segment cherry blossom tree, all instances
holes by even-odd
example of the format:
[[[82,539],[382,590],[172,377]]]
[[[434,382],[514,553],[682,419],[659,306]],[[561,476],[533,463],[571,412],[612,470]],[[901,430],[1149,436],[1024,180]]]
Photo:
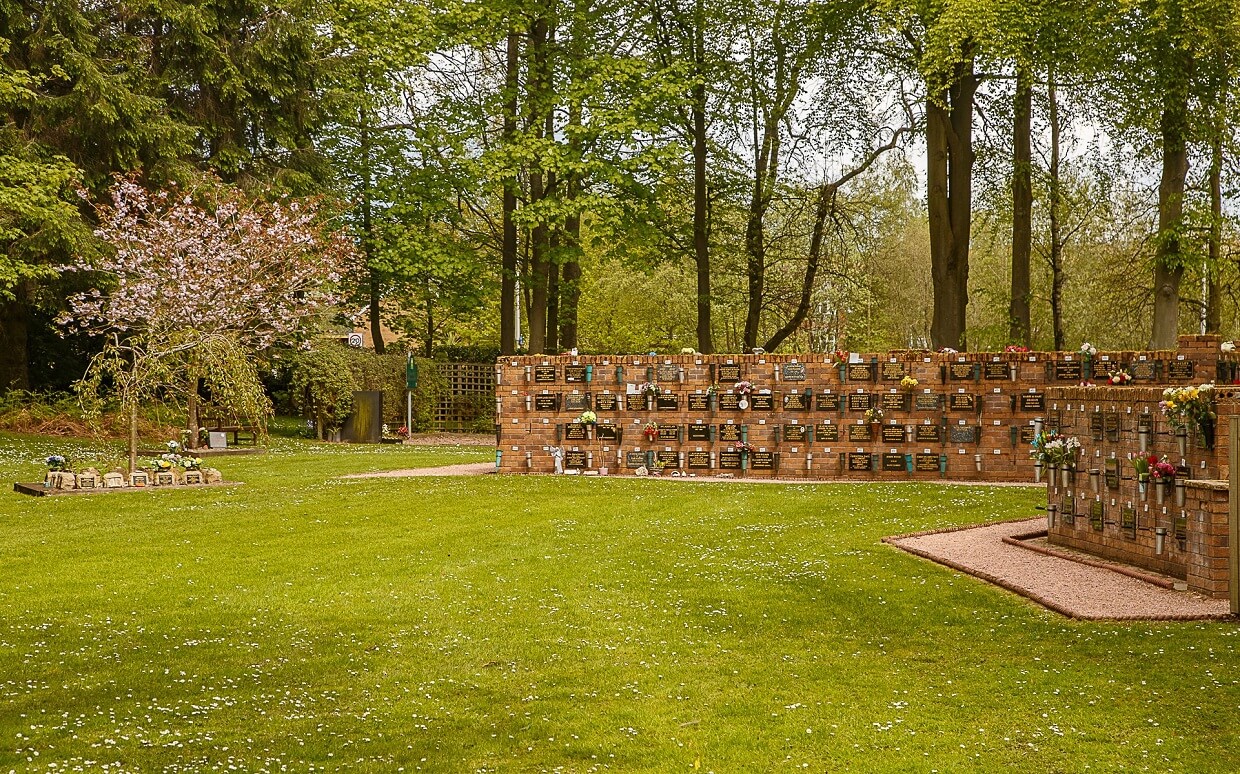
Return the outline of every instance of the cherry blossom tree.
[[[355,249],[342,230],[332,229],[319,200],[255,201],[213,179],[190,191],[148,191],[131,179],[118,179],[111,192],[111,204],[98,207],[99,225],[95,234],[114,249],[102,257],[62,270],[95,272],[100,285],[71,297],[60,323],[109,338],[102,357],[129,364],[131,378],[150,383],[128,391],[139,396],[175,386],[166,382],[173,373],[185,399],[190,443],[197,444],[199,419],[199,381],[225,372],[232,378],[257,380],[257,372],[235,363],[275,343],[303,339],[335,301],[334,287]],[[251,399],[223,407],[233,411],[255,408]],[[222,383],[212,393],[230,394],[228,383]],[[247,418],[262,426],[265,416]],[[158,361],[160,367],[138,367]]]

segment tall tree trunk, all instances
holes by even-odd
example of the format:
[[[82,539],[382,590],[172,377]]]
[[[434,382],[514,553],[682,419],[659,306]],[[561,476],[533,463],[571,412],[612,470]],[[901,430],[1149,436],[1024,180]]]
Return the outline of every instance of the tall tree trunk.
[[[693,58],[697,79],[691,89],[691,125],[693,145],[692,151],[694,167],[693,236],[696,277],[697,344],[699,353],[708,354],[714,351],[711,323],[711,296],[709,238],[709,197],[706,173],[707,151],[705,63],[705,23],[704,0],[694,0],[694,25]]]
[[[1018,66],[1014,107],[1012,201],[1012,234],[1011,275],[1008,337],[1010,342],[1029,347],[1031,342],[1030,300],[1031,294],[1030,262],[1032,245],[1032,163],[1031,140],[1032,86],[1030,73],[1024,66]]]
[[[426,307],[426,332],[424,344],[424,356],[428,359],[433,358],[433,347],[435,327],[434,320],[434,298],[433,289],[429,278],[426,287],[425,303]]]
[[[746,228],[748,298],[743,350],[747,352],[756,347],[760,324],[764,291],[765,269],[765,216],[769,209],[775,177],[777,173],[779,147],[777,126],[772,126],[769,121],[761,130],[760,136],[755,126],[754,180]]]
[[[949,347],[960,350],[966,349],[965,335],[971,215],[971,178],[974,155],[971,140],[974,96],[977,86],[971,53],[966,50],[964,60],[956,65],[952,83],[929,101],[926,111],[926,127],[929,224],[934,304],[930,333],[934,348]]]
[[[1049,200],[1050,260],[1052,277],[1050,301],[1052,316],[1053,346],[1055,351],[1062,351],[1064,347],[1063,306],[1063,290],[1065,279],[1063,263],[1063,241],[1061,235],[1060,215],[1062,204],[1060,173],[1060,148],[1061,128],[1059,120],[1056,79],[1052,71],[1048,80],[1048,95],[1051,144],[1049,172]]]
[[[31,387],[29,373],[28,348],[28,288],[23,284],[13,289],[15,298],[11,300],[0,300],[0,391],[11,389],[27,390]]]
[[[1222,172],[1223,160],[1222,131],[1226,126],[1219,126],[1211,145],[1210,196],[1212,217],[1209,238],[1207,276],[1208,283],[1205,316],[1205,333],[1219,333],[1221,328],[1221,285],[1219,278],[1222,258],[1221,251],[1222,229]]]
[[[1178,85],[1169,89],[1164,96],[1164,106],[1161,118],[1162,168],[1159,190],[1159,230],[1155,257],[1153,329],[1150,344],[1150,349],[1175,349],[1177,345],[1179,302],[1179,290],[1184,271],[1182,248],[1179,231],[1183,223],[1183,202],[1188,166],[1186,134],[1187,130],[1187,91]]]
[[[128,420],[129,429],[127,446],[128,456],[128,473],[132,475],[137,469],[137,451],[139,443],[137,400],[131,400],[129,405]],[[191,444],[189,448],[196,448],[196,444]]]
[[[360,112],[360,150],[362,158],[362,198],[361,202],[362,216],[362,247],[368,273],[369,309],[369,325],[374,351],[381,355],[385,353],[385,343],[382,335],[381,304],[381,291],[379,271],[375,265],[372,207],[371,149],[369,119],[367,111],[363,108]]]
[[[548,284],[547,225],[545,219],[540,217],[531,229],[529,271],[530,306],[528,316],[529,336],[529,353],[542,353],[546,350]],[[547,47],[548,24],[545,16],[534,20],[530,35],[530,57],[528,85],[529,119],[536,141],[543,139],[545,130],[542,111],[549,109],[547,98],[548,74],[546,70],[548,56]],[[535,158],[529,173],[529,203],[536,207],[545,195],[544,179],[541,158]]]
[[[504,179],[502,210],[503,214],[501,258],[501,307],[500,342],[502,354],[511,355],[517,351],[517,340],[519,333],[516,322],[517,307],[518,249],[517,229],[515,221],[517,176],[513,173]],[[505,75],[505,102],[502,131],[504,142],[509,145],[515,140],[518,103],[519,38],[515,30],[509,32],[507,39]]]
[[[563,269],[563,280],[561,288],[561,346],[566,349],[578,348],[578,311],[580,299],[580,279],[582,274],[579,260],[580,252],[580,215],[574,212],[566,217],[564,232],[565,240],[566,258]],[[571,182],[568,188],[570,199],[576,197]]]
[[[546,350],[551,353],[560,351],[559,333],[561,292],[560,267],[558,256],[560,244],[559,228],[552,225],[549,229],[548,246],[548,282],[547,307]]]

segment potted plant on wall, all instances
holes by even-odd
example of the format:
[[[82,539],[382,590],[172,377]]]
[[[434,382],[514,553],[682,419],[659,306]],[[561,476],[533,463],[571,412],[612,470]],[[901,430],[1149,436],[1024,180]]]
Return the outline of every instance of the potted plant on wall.
[[[1186,443],[1187,431],[1191,428],[1197,432],[1204,448],[1214,449],[1215,431],[1217,418],[1215,389],[1213,383],[1206,383],[1199,386],[1169,387],[1164,390],[1160,408],[1170,424],[1175,428],[1182,455],[1186,453]]]

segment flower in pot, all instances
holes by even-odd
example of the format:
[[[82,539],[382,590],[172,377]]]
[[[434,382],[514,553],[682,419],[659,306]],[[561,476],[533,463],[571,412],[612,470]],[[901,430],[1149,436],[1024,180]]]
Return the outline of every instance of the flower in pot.
[[[919,382],[917,379],[910,375],[905,375],[900,382],[900,386],[905,392],[910,392],[918,386]]]
[[[1121,369],[1114,372],[1110,377],[1108,381],[1111,386],[1121,386],[1128,385],[1133,379],[1132,375],[1126,370]]]
[[[657,439],[658,435],[658,424],[655,422],[648,422],[643,429],[643,433],[647,441],[653,441]]]
[[[68,460],[62,455],[54,454],[47,457],[45,461],[50,471],[55,472],[62,472],[68,470]]]
[[[597,417],[596,413],[590,410],[584,410],[578,418],[578,422],[585,425],[592,425],[597,423]]]
[[[884,413],[881,407],[875,406],[865,411],[864,417],[867,422],[878,423],[882,421]]]

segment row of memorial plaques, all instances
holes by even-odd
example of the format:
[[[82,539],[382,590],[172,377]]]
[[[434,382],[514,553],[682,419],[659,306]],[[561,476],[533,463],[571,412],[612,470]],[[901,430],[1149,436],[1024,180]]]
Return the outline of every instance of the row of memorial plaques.
[[[840,442],[842,427],[846,428],[842,437],[849,442],[867,442],[875,440],[872,423],[842,425],[834,424],[774,426],[780,428],[783,443],[797,443],[815,441],[821,443]],[[690,442],[713,442],[714,425],[693,424],[687,425],[659,425],[654,440],[679,443],[683,437]],[[980,428],[974,425],[947,425],[948,442],[955,444],[979,442],[981,435]],[[938,424],[913,424],[913,441],[918,444],[939,443],[943,441],[943,426]],[[907,440],[906,426],[899,424],[880,425],[878,440],[885,444],[900,444]],[[598,424],[593,426],[594,440],[618,442],[623,438],[623,429],[616,425]],[[734,424],[719,424],[717,436],[720,443],[735,443],[742,441],[742,426]],[[586,441],[589,436],[587,425],[580,423],[567,423],[564,438],[569,441]],[[1023,443],[1031,443],[1034,434],[1032,426],[1021,426],[1019,438]]]
[[[945,404],[948,411],[963,412],[977,411],[979,405],[978,396],[972,393],[930,393],[884,392],[880,393],[844,393],[846,399],[843,403],[849,412],[864,412],[876,407],[893,412],[940,411]],[[576,412],[590,410],[607,413],[618,411],[621,395],[613,393],[560,395],[547,393],[533,395],[535,411],[561,411],[561,402],[565,411]],[[718,395],[718,410],[723,411],[741,411],[745,408],[758,412],[775,410],[775,396],[771,393],[753,393],[745,397],[729,391]],[[822,412],[840,412],[841,393],[823,393],[814,396],[814,410]],[[1018,398],[1021,412],[1039,412],[1045,410],[1045,398],[1043,393],[1021,393]],[[783,409],[790,411],[808,411],[810,403],[806,393],[795,392],[783,394]],[[658,411],[679,411],[681,407],[680,394],[662,393],[653,398],[653,408]],[[685,405],[690,412],[706,412],[710,410],[710,396],[705,393],[691,393],[686,395]],[[642,412],[647,410],[647,397],[639,392],[623,395],[625,411]]]

